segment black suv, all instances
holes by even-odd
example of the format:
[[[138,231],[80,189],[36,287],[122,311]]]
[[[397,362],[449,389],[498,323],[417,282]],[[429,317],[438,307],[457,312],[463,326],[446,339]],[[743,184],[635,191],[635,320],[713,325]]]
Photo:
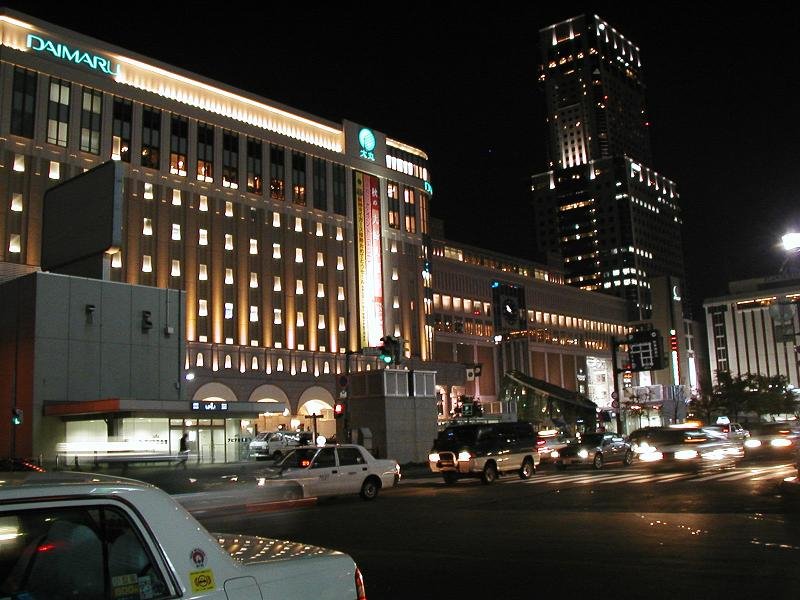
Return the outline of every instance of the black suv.
[[[440,432],[436,439],[429,457],[429,465],[432,472],[441,473],[446,483],[451,484],[461,477],[478,477],[486,484],[492,483],[501,474],[513,473],[524,479],[530,478],[541,460],[536,446],[536,433],[530,423],[522,422],[506,422],[504,423],[485,423],[450,426]]]

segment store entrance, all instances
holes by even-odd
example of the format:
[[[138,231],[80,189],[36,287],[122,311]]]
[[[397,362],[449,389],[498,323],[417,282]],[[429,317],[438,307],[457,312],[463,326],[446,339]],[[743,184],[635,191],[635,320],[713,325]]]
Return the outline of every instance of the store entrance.
[[[170,419],[170,449],[173,454],[177,454],[180,449],[180,439],[184,432],[188,433],[188,438],[190,457],[188,462],[207,463],[222,463],[227,461],[227,454],[225,428],[225,419]]]

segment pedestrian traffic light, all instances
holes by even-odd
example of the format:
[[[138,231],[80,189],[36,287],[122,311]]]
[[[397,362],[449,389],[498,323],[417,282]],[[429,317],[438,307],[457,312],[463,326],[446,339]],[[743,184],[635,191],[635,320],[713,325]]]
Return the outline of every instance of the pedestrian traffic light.
[[[379,356],[380,360],[387,365],[393,364],[394,360],[394,341],[393,337],[388,335],[380,339],[382,343],[381,352]]]
[[[23,420],[23,410],[15,407],[12,411],[11,421],[13,425],[17,426],[22,424]]]
[[[346,411],[346,406],[344,401],[339,400],[335,403],[334,412],[334,417],[339,418],[344,416]]]
[[[382,343],[379,359],[387,365],[400,365],[403,359],[403,339],[389,335],[387,335],[380,339]]]

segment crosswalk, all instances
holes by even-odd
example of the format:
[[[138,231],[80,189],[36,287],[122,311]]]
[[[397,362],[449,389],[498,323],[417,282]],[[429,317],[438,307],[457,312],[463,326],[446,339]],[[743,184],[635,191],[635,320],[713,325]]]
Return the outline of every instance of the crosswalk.
[[[703,473],[678,472],[670,473],[638,470],[592,471],[551,472],[541,469],[528,480],[501,478],[498,483],[517,485],[575,485],[652,484],[665,484],[682,481],[703,482],[744,482],[751,481],[755,482],[773,480],[778,481],[797,475],[797,470],[794,464],[780,464],[758,467],[743,467],[715,472]],[[428,484],[445,485],[441,478],[423,477],[403,478],[403,485],[419,485]]]

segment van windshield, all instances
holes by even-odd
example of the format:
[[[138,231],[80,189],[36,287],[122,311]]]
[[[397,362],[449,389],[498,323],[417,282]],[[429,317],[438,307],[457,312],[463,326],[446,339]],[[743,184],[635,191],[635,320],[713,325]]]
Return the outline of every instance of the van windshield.
[[[450,427],[439,433],[435,442],[435,449],[452,449],[456,447],[468,446],[472,446],[490,438],[492,430],[490,427],[461,426],[457,427]]]

